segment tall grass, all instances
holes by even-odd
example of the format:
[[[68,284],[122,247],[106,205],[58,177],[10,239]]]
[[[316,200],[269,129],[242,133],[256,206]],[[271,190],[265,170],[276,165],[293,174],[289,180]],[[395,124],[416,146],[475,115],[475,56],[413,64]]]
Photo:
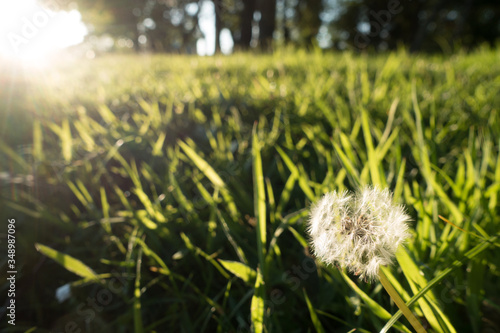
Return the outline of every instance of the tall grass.
[[[378,284],[366,284],[334,267],[326,266],[312,258],[304,230],[310,204],[326,192],[372,184],[390,187],[397,201],[406,205],[413,220],[411,241],[397,253],[398,268],[383,269],[386,276],[430,332],[479,332],[500,330],[498,232],[500,182],[499,51],[481,50],[448,58],[413,56],[401,52],[378,56],[292,53],[269,56],[239,55],[209,58],[158,56],[110,56],[33,75],[12,89],[31,97],[2,111],[4,131],[0,144],[2,169],[7,172],[2,181],[3,211],[19,220],[18,239],[23,251],[17,326],[45,331],[58,329],[71,321],[98,331],[263,332],[370,332],[390,328],[408,333],[410,326]],[[72,297],[60,305],[54,298],[55,289],[67,283],[72,283]],[[20,132],[6,125],[21,120],[27,130]],[[14,179],[33,175],[33,183],[16,183]],[[89,298],[97,302],[98,308],[87,304]]]

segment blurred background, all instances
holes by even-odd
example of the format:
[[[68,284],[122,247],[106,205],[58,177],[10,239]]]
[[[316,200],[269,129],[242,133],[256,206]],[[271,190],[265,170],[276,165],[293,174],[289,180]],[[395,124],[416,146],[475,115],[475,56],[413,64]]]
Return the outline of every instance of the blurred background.
[[[383,1],[301,0],[243,1],[218,0],[214,1],[183,1],[177,0],[115,1],[23,0],[13,4],[3,3],[0,8],[1,18],[0,54],[26,58],[40,56],[54,50],[77,44],[74,48],[89,57],[101,52],[160,52],[207,55],[251,50],[269,52],[278,47],[291,46],[309,49],[318,48],[326,50],[369,50],[382,51],[405,47],[412,51],[439,52],[450,52],[458,49],[475,47],[484,43],[494,45],[500,33],[500,9],[496,0],[466,1],[417,1],[403,0]]]
[[[150,0],[19,0],[0,2],[0,301],[0,332],[373,332],[383,330],[411,332],[410,323],[396,315],[397,309],[379,283],[365,283],[346,271],[319,263],[310,249],[306,230],[310,205],[328,191],[354,190],[365,183],[389,188],[412,217],[410,242],[397,253],[395,265],[383,271],[429,332],[500,332],[500,262],[498,237],[500,209],[500,48],[500,3],[496,0],[352,0],[218,0],[210,1]],[[8,304],[15,299],[15,327]],[[14,289],[6,279],[16,269]],[[8,239],[15,223],[15,244]]]

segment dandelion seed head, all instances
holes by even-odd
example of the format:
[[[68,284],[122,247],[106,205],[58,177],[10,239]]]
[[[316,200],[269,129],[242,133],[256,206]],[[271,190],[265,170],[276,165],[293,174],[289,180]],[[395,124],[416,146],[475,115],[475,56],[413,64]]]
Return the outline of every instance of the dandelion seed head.
[[[311,238],[313,251],[320,260],[328,264],[338,264],[342,267],[346,267],[353,273],[363,279],[372,281],[377,278],[380,265],[390,265],[397,249],[408,237],[408,222],[410,218],[406,213],[404,207],[392,202],[392,193],[387,189],[380,189],[376,187],[364,187],[358,192],[354,194],[346,192],[331,192],[326,194],[316,203],[311,207],[308,229]]]

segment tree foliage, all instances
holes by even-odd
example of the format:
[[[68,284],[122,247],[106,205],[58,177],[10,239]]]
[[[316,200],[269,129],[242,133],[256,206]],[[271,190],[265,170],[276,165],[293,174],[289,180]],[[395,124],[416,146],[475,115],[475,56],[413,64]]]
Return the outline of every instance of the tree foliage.
[[[330,45],[342,49],[348,46],[358,50],[374,49],[378,50],[393,49],[402,44],[414,51],[444,51],[457,46],[472,47],[484,42],[494,44],[500,35],[500,3],[496,0],[355,0],[198,0],[76,0],[83,19],[92,27],[91,32],[96,35],[107,34],[115,38],[124,38],[133,41],[136,50],[143,49],[160,52],[194,52],[196,41],[203,36],[199,21],[202,6],[211,1],[214,7],[216,51],[220,51],[220,34],[223,29],[229,30],[237,49],[245,50],[251,47],[258,47],[264,51],[271,50],[278,38],[280,44],[291,44],[309,48],[317,43],[319,30],[329,31]],[[326,8],[334,13],[334,18],[327,19]]]
[[[405,45],[413,51],[425,50],[430,51],[445,50],[453,45],[470,47],[485,42],[493,44],[500,34],[500,4],[495,0],[461,0],[457,1],[445,0],[410,1],[406,0],[376,0],[354,1],[342,0],[340,7],[342,8],[339,17],[333,24],[334,30],[342,32],[339,39],[359,49],[370,47],[377,49],[393,49],[400,45]]]

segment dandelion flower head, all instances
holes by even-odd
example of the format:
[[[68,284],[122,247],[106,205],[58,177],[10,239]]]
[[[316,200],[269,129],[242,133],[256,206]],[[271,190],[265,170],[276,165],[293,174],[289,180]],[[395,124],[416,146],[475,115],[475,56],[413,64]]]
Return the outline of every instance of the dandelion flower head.
[[[392,193],[387,189],[380,189],[376,187],[365,187],[355,194],[345,191],[340,193],[335,191],[325,195],[311,208],[308,230],[311,237],[313,250],[316,256],[322,261],[328,264],[336,263],[364,279],[372,281],[378,278],[379,266],[391,264],[398,246],[404,242],[408,236],[408,222],[410,218],[405,212],[404,206],[392,203]]]

